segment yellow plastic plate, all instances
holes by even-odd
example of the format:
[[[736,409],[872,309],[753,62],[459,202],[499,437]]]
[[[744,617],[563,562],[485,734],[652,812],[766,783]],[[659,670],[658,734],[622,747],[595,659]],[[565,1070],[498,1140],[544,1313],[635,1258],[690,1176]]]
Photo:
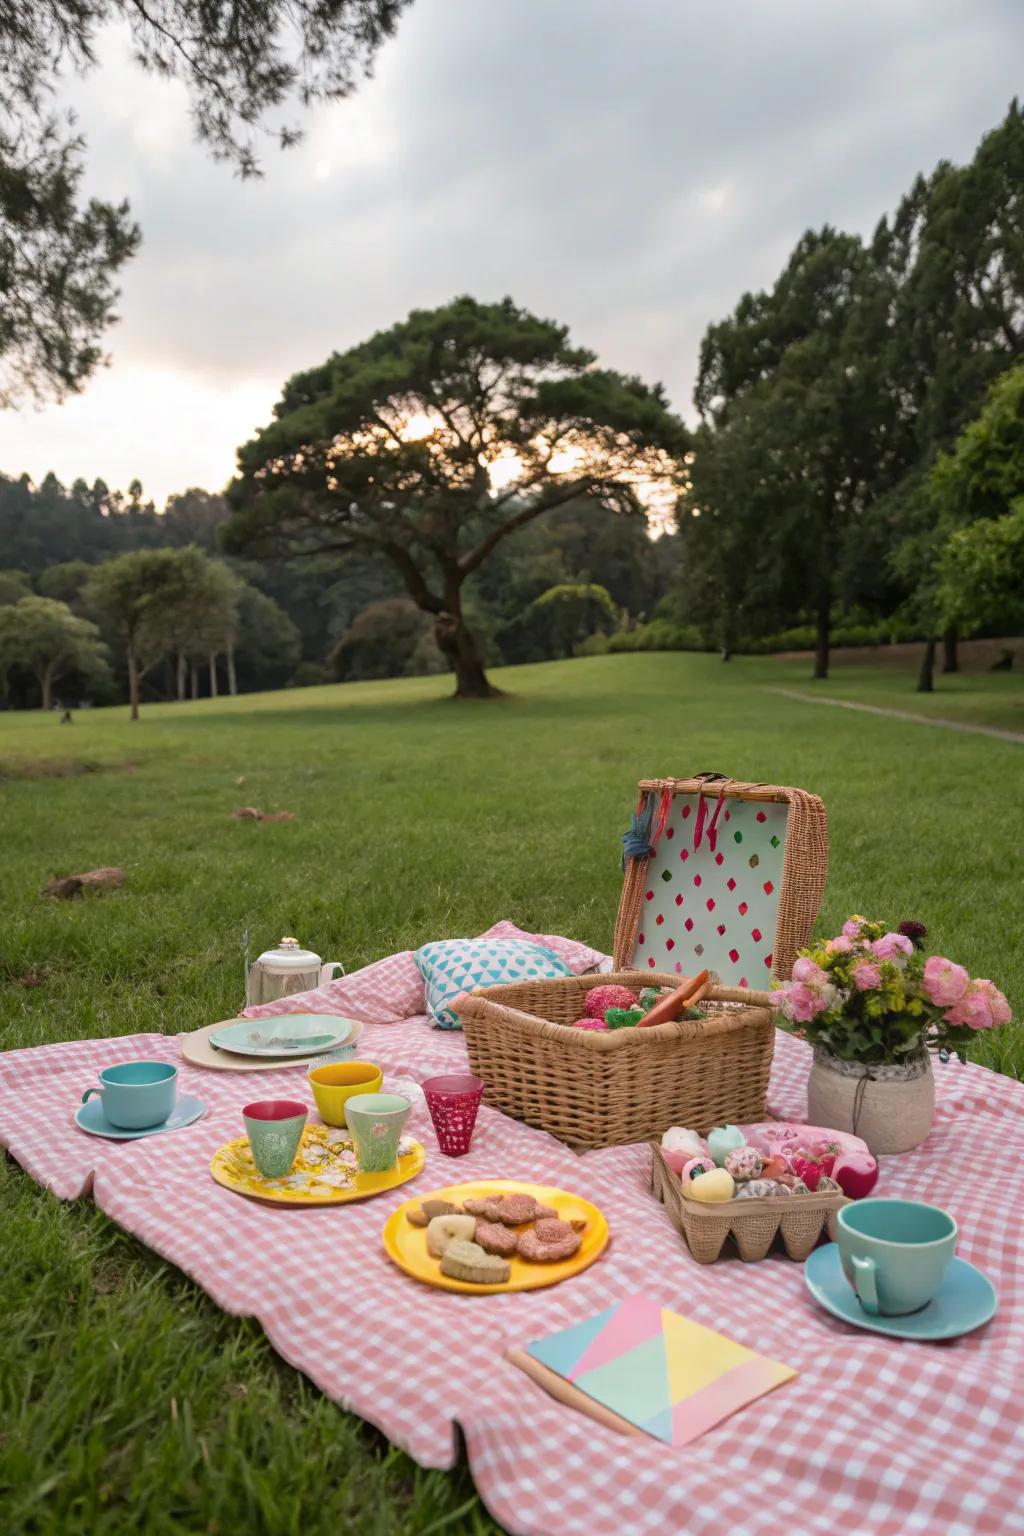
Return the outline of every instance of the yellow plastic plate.
[[[255,1168],[248,1139],[243,1137],[224,1145],[215,1153],[209,1167],[215,1182],[240,1194],[286,1205],[326,1206],[366,1199],[396,1188],[416,1176],[425,1165],[424,1148],[414,1142],[411,1152],[400,1157],[395,1168],[385,1173],[365,1173],[346,1165],[340,1154],[352,1150],[351,1140],[343,1134],[321,1124],[307,1124],[290,1174],[280,1179],[267,1179]],[[339,1187],[326,1180],[348,1178],[352,1181],[345,1187]]]
[[[505,1180],[466,1183],[432,1191],[406,1202],[394,1211],[383,1226],[382,1239],[386,1253],[398,1266],[415,1279],[450,1291],[468,1294],[484,1294],[537,1289],[555,1284],[585,1270],[601,1255],[609,1239],[608,1224],[602,1212],[590,1202],[558,1188]],[[535,1263],[515,1257],[510,1260],[511,1272],[509,1280],[501,1284],[476,1284],[451,1278],[441,1273],[440,1262],[428,1254],[425,1228],[414,1226],[407,1218],[407,1210],[427,1199],[443,1199],[459,1203],[469,1198],[485,1198],[493,1194],[528,1193],[541,1203],[555,1208],[562,1220],[584,1218],[586,1222],[580,1248],[571,1259],[552,1264]]]

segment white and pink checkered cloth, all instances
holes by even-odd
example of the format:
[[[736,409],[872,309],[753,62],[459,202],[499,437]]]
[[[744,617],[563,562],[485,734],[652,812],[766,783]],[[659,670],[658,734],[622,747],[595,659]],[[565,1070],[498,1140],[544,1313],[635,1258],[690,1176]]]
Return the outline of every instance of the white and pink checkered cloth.
[[[90,1194],[108,1216],[192,1277],[225,1311],[257,1317],[277,1351],[336,1401],[374,1424],[425,1467],[451,1467],[461,1427],[477,1489],[497,1521],[521,1536],[831,1536],[991,1536],[1024,1530],[1024,1230],[1019,1203],[992,1195],[993,1178],[1019,1166],[1024,1128],[1024,1086],[976,1067],[940,1067],[937,1124],[923,1149],[884,1163],[879,1193],[926,1198],[950,1210],[961,1224],[960,1254],[986,1270],[1000,1294],[1000,1313],[986,1328],[951,1343],[928,1345],[890,1340],[846,1326],[818,1309],[804,1289],[802,1267],[778,1256],[751,1266],[735,1260],[699,1267],[648,1190],[650,1154],[642,1145],[574,1155],[558,1141],[483,1107],[469,1156],[453,1161],[440,1155],[425,1109],[409,1125],[427,1149],[427,1166],[415,1182],[375,1201],[323,1209],[284,1209],[246,1200],[213,1183],[208,1166],[217,1147],[242,1133],[240,1107],[253,1096],[307,1096],[303,1067],[249,1078],[188,1067],[172,1037],[144,1034],[26,1049],[0,1056],[0,1141],[32,1176],[63,1199]],[[582,1319],[634,1292],[643,1294],[799,1370],[799,1378],[733,1416],[685,1451],[616,1434],[557,1404],[502,1357],[505,1350]],[[390,1264],[379,1233],[388,1213],[412,1194],[483,1177],[511,1177],[565,1187],[601,1205],[613,1236],[605,1255],[585,1273],[548,1291],[482,1297],[457,1296],[418,1284]],[[333,984],[332,1007],[368,1018],[359,1053],[382,1064],[389,1078],[465,1068],[464,1038],[402,1014],[422,1007],[422,987],[406,954]],[[82,1135],[71,1119],[82,1092],[103,1066],[138,1056],[178,1063],[181,1092],[202,1096],[208,1113],[189,1128],[131,1144]],[[778,1037],[769,1108],[781,1118],[804,1119],[808,1051],[789,1037]],[[575,969],[585,969],[583,945],[562,950]]]

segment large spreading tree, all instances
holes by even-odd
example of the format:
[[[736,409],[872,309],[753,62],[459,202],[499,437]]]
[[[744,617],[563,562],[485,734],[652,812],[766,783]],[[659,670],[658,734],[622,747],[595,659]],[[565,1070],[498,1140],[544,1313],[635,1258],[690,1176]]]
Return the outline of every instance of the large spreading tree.
[[[464,608],[464,585],[506,539],[552,509],[579,497],[595,500],[626,515],[643,516],[645,504],[681,477],[688,434],[669,409],[662,389],[596,366],[593,353],[571,344],[566,327],[530,314],[512,303],[483,304],[464,296],[433,311],[413,311],[407,320],[288,382],[272,422],[239,450],[238,474],[228,493],[236,512],[226,531],[228,547],[238,551],[310,554],[377,552],[392,563],[412,600],[432,617],[436,642],[454,672],[457,696],[480,698],[494,694]]]
[[[270,133],[285,147],[300,138],[295,125],[277,115],[296,106],[348,96],[395,25],[408,0],[166,0],[15,0],[0,6],[0,406],[27,396],[60,398],[82,386],[102,358],[100,338],[113,317],[118,270],[138,247],[140,235],[126,204],[82,198],[83,143],[70,118],[53,110],[64,73],[93,67],[97,34],[117,19],[129,24],[137,63],[152,74],[180,78],[187,87],[196,132],[216,157],[232,161],[243,175],[259,174],[258,136]]]

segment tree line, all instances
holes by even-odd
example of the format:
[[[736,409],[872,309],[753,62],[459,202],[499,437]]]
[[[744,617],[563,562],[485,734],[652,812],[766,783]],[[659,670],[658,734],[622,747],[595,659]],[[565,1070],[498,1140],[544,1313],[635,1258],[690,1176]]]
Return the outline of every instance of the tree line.
[[[957,630],[978,623],[1014,623],[1012,613],[954,598],[950,579],[988,535],[967,533],[973,520],[1005,517],[1024,488],[1021,459],[1005,439],[1021,435],[1021,375],[1013,370],[1024,348],[1024,116],[1015,100],[1001,125],[983,139],[970,165],[944,163],[917,178],[891,218],[883,216],[869,241],[828,227],[804,235],[771,288],[742,297],[732,314],[704,334],[695,399],[701,421],[693,443],[692,484],[680,507],[679,530],[696,617],[714,631],[725,655],[745,640],[798,614],[815,625],[817,677],[827,676],[832,627],[843,614],[890,617],[915,628],[928,639],[921,682],[929,688],[937,641],[945,638],[947,669],[955,669]],[[1001,433],[1002,478],[987,486],[983,461]]]

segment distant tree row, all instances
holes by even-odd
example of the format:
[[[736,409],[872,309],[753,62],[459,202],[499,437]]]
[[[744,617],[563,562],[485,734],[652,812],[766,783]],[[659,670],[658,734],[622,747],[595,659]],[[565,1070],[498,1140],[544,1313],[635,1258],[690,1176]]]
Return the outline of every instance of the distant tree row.
[[[274,601],[244,581],[236,572],[194,546],[126,552],[93,566],[78,560],[46,568],[37,578],[34,592],[23,572],[0,571],[0,697],[26,699],[26,680],[34,681],[40,707],[50,709],[57,684],[63,684],[64,702],[98,698],[105,703],[118,692],[110,662],[123,663],[132,718],[137,720],[143,680],[161,662],[171,668],[174,697],[199,696],[199,666],[206,665],[210,695],[218,694],[218,666],[223,660],[228,694],[238,692],[237,657],[277,669],[280,681],[293,670],[299,654],[298,632]]]

